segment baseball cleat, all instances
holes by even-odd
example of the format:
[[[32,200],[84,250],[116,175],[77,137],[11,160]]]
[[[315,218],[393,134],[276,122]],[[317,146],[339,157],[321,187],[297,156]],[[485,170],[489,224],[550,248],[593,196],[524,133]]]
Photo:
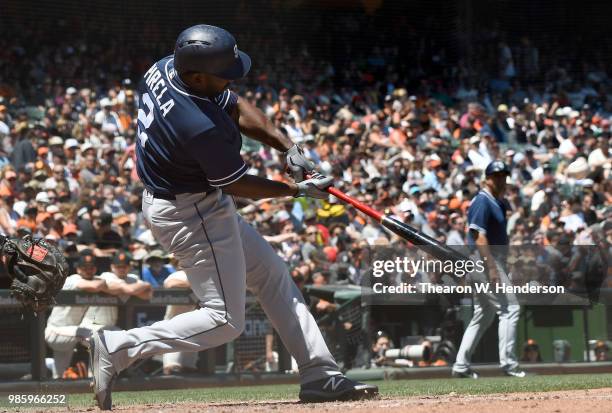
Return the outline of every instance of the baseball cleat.
[[[372,398],[378,395],[378,387],[374,385],[370,385],[350,380],[342,374],[325,378],[301,385],[299,396],[301,402],[315,403],[320,402],[334,401],[361,400]]]
[[[104,342],[102,332],[97,332],[91,336],[89,344],[90,366],[92,372],[93,380],[92,385],[94,393],[94,397],[100,410],[112,410],[112,387],[117,376],[117,373],[110,359],[110,356]]]
[[[504,374],[507,376],[513,377],[522,378],[526,377],[526,372],[521,370],[517,368],[513,368],[515,369],[504,369]]]
[[[466,378],[477,379],[480,377],[478,373],[472,369],[468,369],[468,370],[461,372],[453,370],[452,371],[452,377],[457,378]]]

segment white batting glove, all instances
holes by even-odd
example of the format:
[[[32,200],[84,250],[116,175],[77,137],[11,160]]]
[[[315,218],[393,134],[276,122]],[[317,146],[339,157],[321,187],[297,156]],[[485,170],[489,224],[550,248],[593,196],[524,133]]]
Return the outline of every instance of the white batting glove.
[[[333,184],[333,178],[322,175],[318,173],[314,172],[310,178],[301,182],[297,183],[298,190],[294,197],[299,197],[304,196],[313,198],[324,199],[328,199],[328,194],[325,190]]]
[[[303,151],[301,147],[297,145],[293,145],[286,153],[285,151],[286,158],[286,162],[287,166],[290,171],[293,178],[295,182],[299,182],[303,181],[305,176],[312,173],[315,167],[314,163],[306,158]]]

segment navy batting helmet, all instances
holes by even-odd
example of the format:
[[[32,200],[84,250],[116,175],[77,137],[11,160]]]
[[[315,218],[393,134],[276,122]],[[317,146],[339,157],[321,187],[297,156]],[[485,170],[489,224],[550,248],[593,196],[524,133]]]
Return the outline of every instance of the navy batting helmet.
[[[186,29],[178,36],[174,51],[174,66],[179,75],[188,72],[197,72],[211,74],[227,80],[234,80],[242,78],[249,72],[251,65],[251,60],[249,56],[238,49],[235,38],[226,30],[215,26],[200,24]]]
[[[494,160],[486,167],[485,172],[485,176],[489,176],[496,173],[503,173],[509,176],[510,172],[510,171],[506,164],[503,161],[499,160]]]

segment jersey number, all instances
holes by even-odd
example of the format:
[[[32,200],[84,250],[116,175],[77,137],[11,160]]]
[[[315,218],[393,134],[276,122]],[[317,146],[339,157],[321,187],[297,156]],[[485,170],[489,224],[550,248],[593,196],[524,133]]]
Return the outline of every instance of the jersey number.
[[[150,127],[154,119],[154,104],[150,97],[149,93],[144,93],[141,97],[141,104],[138,110],[138,121],[141,123],[145,130],[141,129],[139,124],[138,129],[138,134],[140,141],[142,147],[144,148],[147,140],[148,140],[148,134],[144,131]],[[149,110],[147,114],[142,108],[145,104]]]

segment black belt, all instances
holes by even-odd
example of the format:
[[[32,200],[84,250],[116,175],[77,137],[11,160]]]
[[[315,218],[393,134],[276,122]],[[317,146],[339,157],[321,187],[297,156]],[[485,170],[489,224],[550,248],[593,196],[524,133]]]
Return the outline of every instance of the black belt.
[[[166,200],[176,200],[176,199],[175,195],[171,194],[153,193],[152,193],[154,198],[156,198]]]
[[[176,196],[174,194],[170,194],[158,193],[149,191],[153,196],[155,198],[166,200],[176,200]],[[216,191],[218,189],[212,189],[205,192],[207,195],[211,193]]]

